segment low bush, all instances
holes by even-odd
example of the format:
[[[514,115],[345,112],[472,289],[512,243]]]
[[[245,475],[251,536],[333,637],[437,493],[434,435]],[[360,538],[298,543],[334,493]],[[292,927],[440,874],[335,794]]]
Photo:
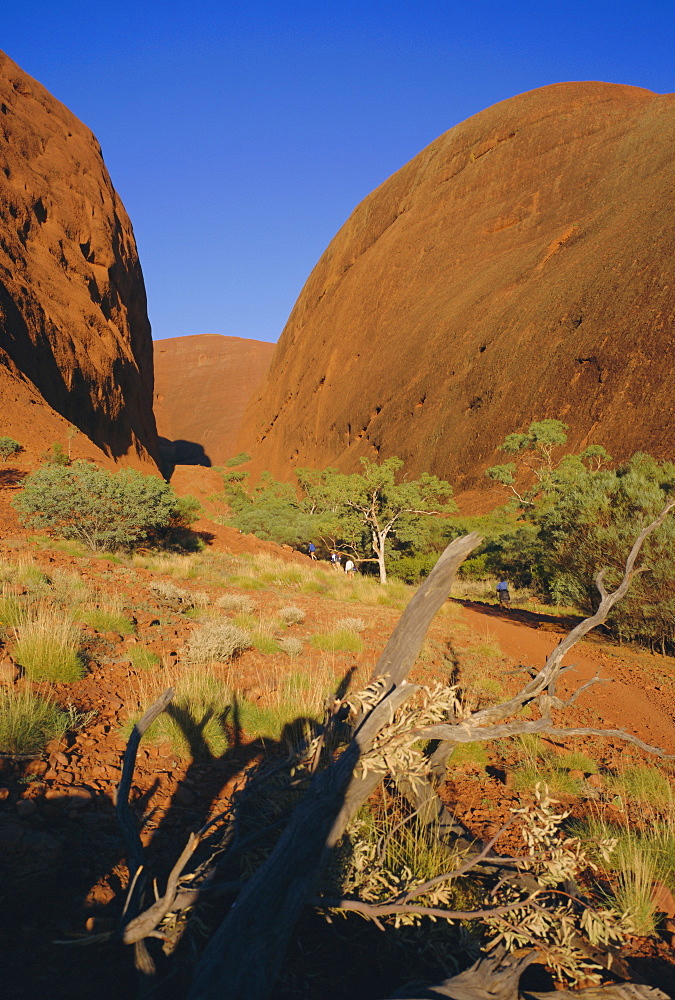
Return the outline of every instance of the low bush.
[[[285,636],[277,640],[277,643],[280,650],[291,657],[299,656],[303,648],[303,643],[298,639],[292,636]]]
[[[251,638],[248,632],[228,620],[218,622],[208,622],[194,630],[189,640],[187,650],[190,661],[194,663],[225,662],[229,660],[246,649],[252,647]]]
[[[289,626],[291,625],[304,623],[306,617],[305,613],[301,608],[294,606],[285,606],[278,610],[278,616],[283,625]]]
[[[367,627],[363,619],[347,617],[349,618],[339,619],[335,622],[334,627],[335,631],[348,631],[360,633],[362,631]]]
[[[68,726],[69,715],[52,702],[34,693],[27,687],[16,688],[0,688],[0,752],[10,754],[39,754],[49,741],[63,736]]]
[[[256,602],[246,595],[240,595],[232,593],[228,593],[219,598],[216,602],[216,606],[220,609],[238,614],[252,614],[257,610],[257,606]]]
[[[88,462],[79,460],[67,465],[51,464],[40,467],[26,478],[19,494],[13,503],[27,525],[36,528],[47,528],[64,538],[81,540],[93,551],[112,551],[130,548],[166,533],[186,519],[185,506],[167,483],[155,476],[144,475],[134,469],[122,469],[112,474]]]

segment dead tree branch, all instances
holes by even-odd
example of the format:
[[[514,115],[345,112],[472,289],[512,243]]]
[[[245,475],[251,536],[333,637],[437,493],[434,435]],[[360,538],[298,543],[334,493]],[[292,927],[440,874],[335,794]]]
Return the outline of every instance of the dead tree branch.
[[[374,670],[373,679],[382,678],[382,695],[373,709],[361,711],[351,742],[336,761],[325,770],[316,774],[271,855],[251,878],[208,945],[196,972],[189,996],[191,1000],[219,1000],[224,994],[231,1000],[263,1000],[268,997],[299,914],[312,894],[316,878],[330,851],[359,807],[383,778],[378,774],[355,775],[356,765],[382,728],[393,718],[395,712],[416,689],[405,680],[419,652],[433,616],[447,597],[457,568],[481,540],[475,533],[452,542],[403,614]]]

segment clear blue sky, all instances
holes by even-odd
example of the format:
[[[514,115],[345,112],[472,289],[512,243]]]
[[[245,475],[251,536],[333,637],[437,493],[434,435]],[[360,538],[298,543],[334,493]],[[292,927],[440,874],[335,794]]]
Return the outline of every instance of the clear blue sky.
[[[108,169],[133,222],[146,282],[155,338],[210,332],[276,341],[301,287],[324,248],[358,202],[438,135],[491,104],[530,89],[562,80],[600,80],[637,85],[659,92],[675,91],[675,3],[671,0],[554,0],[484,0],[222,0],[218,2],[171,0],[42,0],[5,0],[0,21],[0,47],[83,120],[101,141]]]

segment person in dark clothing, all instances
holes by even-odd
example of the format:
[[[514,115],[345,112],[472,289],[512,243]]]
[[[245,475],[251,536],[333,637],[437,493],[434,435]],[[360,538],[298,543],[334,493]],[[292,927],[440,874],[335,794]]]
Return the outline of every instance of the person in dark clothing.
[[[314,560],[316,559],[316,547],[313,542],[310,542],[308,548],[309,554],[311,559]]]

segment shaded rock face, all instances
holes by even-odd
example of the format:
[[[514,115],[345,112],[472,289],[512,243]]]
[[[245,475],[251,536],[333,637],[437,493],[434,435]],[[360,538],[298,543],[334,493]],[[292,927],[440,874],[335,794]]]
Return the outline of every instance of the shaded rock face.
[[[675,218],[673,214],[675,95],[660,96],[641,89],[601,83],[568,83],[542,88],[498,104],[445,133],[362,202],[330,244],[307,281],[278,345],[265,385],[249,407],[240,441],[259,466],[282,476],[299,464],[356,469],[359,457],[402,456],[409,472],[429,471],[451,479],[462,490],[481,484],[483,468],[503,459],[495,449],[507,433],[549,416],[571,424],[570,444],[603,443],[616,458],[644,448],[661,457],[672,456],[675,443],[673,346]]]
[[[154,468],[158,452],[152,405],[153,380],[152,346],[143,279],[130,222],[109,178],[97,141],[90,131],[47,91],[0,52],[0,397],[3,401],[2,433],[21,432],[33,446],[51,442],[54,430],[72,423],[111,459]]]
[[[215,335],[195,335],[158,341],[155,345],[155,414],[161,441],[163,459],[168,464],[220,465],[237,453],[237,440],[245,407],[265,376],[274,350],[273,344],[253,340]]]

